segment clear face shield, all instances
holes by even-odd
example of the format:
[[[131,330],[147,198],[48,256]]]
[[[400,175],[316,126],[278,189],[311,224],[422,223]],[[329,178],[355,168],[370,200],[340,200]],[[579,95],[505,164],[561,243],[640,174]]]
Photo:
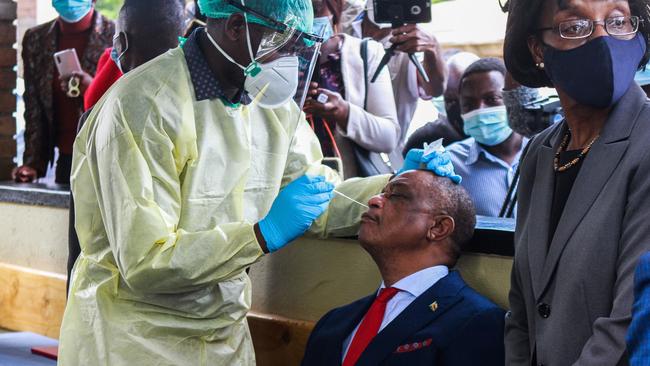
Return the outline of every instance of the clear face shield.
[[[287,93],[294,91],[291,97],[301,110],[307,97],[307,93],[313,74],[322,42],[322,38],[314,35],[302,32],[294,28],[287,28],[285,33],[270,31],[266,32],[263,38],[253,64],[249,66],[250,72],[247,76],[245,87],[249,93],[254,94],[254,98],[260,100],[260,105],[269,107],[273,106],[278,107],[287,101]],[[255,63],[262,71],[267,71],[268,75],[255,75]]]
[[[293,99],[301,111],[304,104],[322,41],[322,37],[297,30],[298,20],[290,15],[285,19],[279,20],[273,19],[246,6],[243,0],[229,0],[229,4],[242,11],[247,21],[247,39],[249,52],[252,62],[246,67],[238,64],[227,55],[210,36],[207,32],[208,36],[217,49],[234,63],[243,69],[246,76],[244,88],[258,105],[264,108],[278,108]],[[256,54],[252,51],[249,23],[259,23],[265,30]]]

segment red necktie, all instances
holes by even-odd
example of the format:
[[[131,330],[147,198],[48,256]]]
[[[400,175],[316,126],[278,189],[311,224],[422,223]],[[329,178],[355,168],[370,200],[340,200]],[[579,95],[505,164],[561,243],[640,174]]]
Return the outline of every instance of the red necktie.
[[[379,294],[376,298],[363,319],[350,345],[342,366],[351,366],[355,365],[361,355],[371,341],[377,334],[383,320],[387,304],[400,290],[391,287],[380,290]]]

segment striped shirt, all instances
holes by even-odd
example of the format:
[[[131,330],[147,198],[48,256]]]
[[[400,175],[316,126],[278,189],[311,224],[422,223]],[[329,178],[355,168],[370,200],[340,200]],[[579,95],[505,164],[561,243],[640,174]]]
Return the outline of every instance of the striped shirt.
[[[481,147],[473,138],[469,138],[446,147],[451,157],[456,173],[462,177],[462,186],[467,190],[475,205],[477,215],[495,217],[499,216],[500,211],[517,169],[522,151],[529,140],[524,139],[521,149],[518,153],[512,166],[506,162],[491,154]]]

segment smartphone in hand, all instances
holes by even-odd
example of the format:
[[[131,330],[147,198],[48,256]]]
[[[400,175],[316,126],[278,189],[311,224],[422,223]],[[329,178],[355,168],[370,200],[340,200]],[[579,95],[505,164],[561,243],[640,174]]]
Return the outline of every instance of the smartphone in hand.
[[[83,72],[75,49],[67,49],[61,51],[54,54],[54,60],[59,74],[62,79],[68,77],[72,75],[76,72]]]

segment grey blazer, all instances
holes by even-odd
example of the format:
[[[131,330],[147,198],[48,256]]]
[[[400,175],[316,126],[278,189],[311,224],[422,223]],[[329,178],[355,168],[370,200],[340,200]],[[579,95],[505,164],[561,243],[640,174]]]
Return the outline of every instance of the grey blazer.
[[[569,197],[554,236],[549,244],[549,222],[554,186],[553,158],[567,127],[564,122],[547,130],[534,139],[522,164],[512,284],[509,297],[511,311],[506,315],[506,365],[530,365],[535,356],[538,365],[556,366],[571,365],[627,365],[625,335],[630,322],[633,299],[633,273],[639,256],[650,248],[650,105],[643,91],[635,83],[613,110],[601,134],[584,161]]]

